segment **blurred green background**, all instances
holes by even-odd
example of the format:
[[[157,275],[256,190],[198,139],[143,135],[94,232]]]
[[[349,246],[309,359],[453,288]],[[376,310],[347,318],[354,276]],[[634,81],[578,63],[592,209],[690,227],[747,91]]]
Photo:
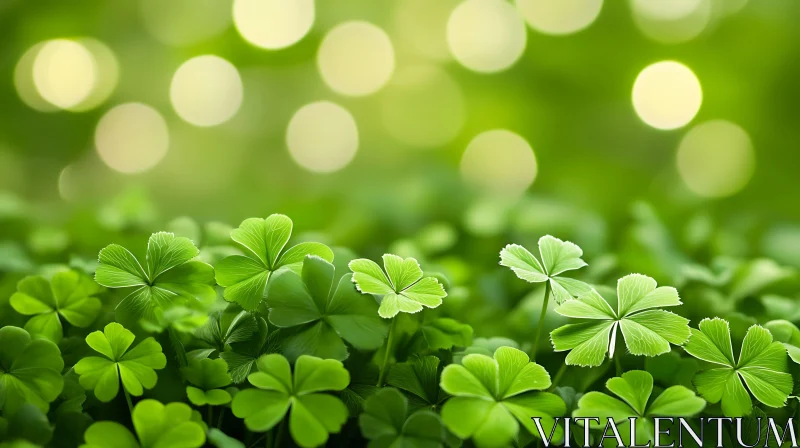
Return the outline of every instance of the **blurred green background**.
[[[498,248],[510,241],[533,242],[544,232],[572,239],[595,257],[637,238],[637,225],[647,227],[640,239],[653,246],[653,232],[669,233],[702,261],[720,253],[747,256],[766,254],[786,263],[798,264],[800,208],[794,206],[800,162],[796,105],[800,96],[799,5],[796,1],[698,0],[516,0],[337,0],[333,1],[225,0],[37,1],[5,0],[0,3],[0,116],[0,207],[7,249],[46,258],[50,245],[92,259],[97,249],[130,229],[152,232],[179,215],[236,225],[244,218],[278,212],[291,215],[302,238],[314,238],[372,256],[389,248],[423,255],[460,254],[466,264],[495,265]]]

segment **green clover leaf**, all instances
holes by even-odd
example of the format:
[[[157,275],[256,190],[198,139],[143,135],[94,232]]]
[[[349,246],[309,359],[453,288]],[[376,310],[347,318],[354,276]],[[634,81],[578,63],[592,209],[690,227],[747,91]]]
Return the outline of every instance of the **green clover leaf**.
[[[442,349],[449,350],[456,346],[461,347],[467,347],[471,345],[473,341],[473,328],[469,325],[450,318],[436,318],[424,322],[421,326],[421,333],[429,349],[436,350]]]
[[[677,290],[671,287],[657,287],[656,280],[640,274],[631,274],[619,279],[617,289],[617,311],[594,289],[576,299],[564,302],[554,311],[564,316],[583,320],[579,323],[566,325],[551,332],[551,341],[556,352],[570,350],[565,360],[567,365],[598,366],[604,361],[607,352],[609,357],[613,359],[618,327],[622,332],[626,346],[632,355],[656,356],[670,351],[670,344],[682,345],[689,339],[690,331],[687,318],[656,308],[682,305]]]
[[[64,366],[60,351],[54,343],[43,339],[32,339],[30,334],[24,329],[11,326],[0,327],[0,407],[4,416],[14,415],[25,403],[31,403],[44,412],[48,411],[50,403],[57,399],[63,388],[64,382],[61,372]]]
[[[516,244],[509,244],[500,253],[500,264],[511,269],[519,278],[532,283],[541,283],[548,282],[556,302],[560,303],[588,292],[590,288],[586,283],[566,277],[560,277],[564,272],[579,269],[587,265],[581,258],[583,253],[580,247],[571,242],[562,240],[549,235],[545,235],[539,239],[538,244],[541,261],[525,248]]]
[[[86,390],[93,389],[96,397],[103,402],[109,402],[118,395],[120,377],[125,391],[135,396],[142,396],[143,389],[152,389],[157,381],[157,375],[154,369],[163,369],[166,365],[166,358],[159,343],[151,337],[147,338],[128,351],[135,338],[134,334],[118,323],[112,322],[105,326],[104,330],[90,333],[86,338],[86,342],[91,348],[105,357],[87,357],[80,360],[74,367],[75,372],[80,375],[79,382]]]
[[[316,255],[328,261],[333,261],[333,252],[324,244],[312,242],[304,242],[284,250],[291,236],[293,224],[289,217],[279,214],[273,214],[265,219],[251,218],[244,220],[239,227],[230,233],[232,239],[242,247],[246,255],[232,255],[225,258],[216,265],[216,279],[218,284],[225,287],[224,296],[226,300],[237,303],[249,311],[254,311],[265,296],[272,274],[282,268],[299,270],[306,255]]]
[[[23,278],[17,285],[17,292],[10,297],[10,305],[20,314],[33,316],[25,325],[25,329],[34,337],[42,337],[57,343],[63,338],[62,318],[74,326],[83,328],[89,326],[95,319],[99,313],[102,304],[99,299],[92,296],[100,292],[100,287],[90,278],[75,271],[62,271],[56,273],[49,283],[43,276],[31,276]]]
[[[613,419],[625,444],[630,446],[630,417],[636,418],[636,443],[642,445],[654,439],[654,429],[652,418],[660,416],[675,417],[690,417],[699,413],[705,408],[706,402],[689,389],[682,386],[673,386],[666,389],[652,401],[650,400],[653,389],[653,378],[648,372],[636,370],[623,373],[621,377],[614,377],[607,381],[606,388],[620,399],[601,392],[592,391],[583,395],[578,402],[578,408],[571,414],[577,418],[589,417],[601,419],[599,423],[590,423],[593,428],[602,430],[606,426],[608,419]]]
[[[426,356],[422,357],[415,357],[407,362],[395,364],[389,372],[387,380],[388,384],[407,393],[409,407],[413,413],[419,409],[438,410],[449,396],[440,387],[440,380],[442,369],[439,358],[435,356]]]
[[[132,292],[120,302],[117,308],[134,316],[156,321],[154,309],[167,309],[175,305],[203,308],[216,298],[213,268],[203,262],[191,260],[200,253],[191,240],[165,232],[159,232],[151,235],[148,241],[145,264],[141,264],[132,253],[120,245],[112,244],[101,250],[99,256],[100,265],[95,274],[95,280],[101,285],[112,288],[134,288]]]
[[[243,419],[248,429],[257,432],[268,431],[279,423],[289,411],[289,430],[295,442],[302,447],[312,447],[324,444],[330,433],[338,433],[348,418],[348,408],[338,397],[320,392],[329,391],[340,391],[346,388],[350,380],[350,375],[340,361],[329,359],[325,360],[305,355],[301,356],[297,359],[293,374],[286,358],[276,353],[260,357],[257,363],[258,371],[249,375],[248,380],[255,388],[242,390],[233,398],[232,409],[235,416]]]
[[[787,350],[787,353],[794,363],[800,364],[800,330],[792,323],[786,320],[774,320],[766,323],[764,327],[770,331],[776,341],[783,343]]]
[[[257,361],[262,355],[276,353],[280,353],[280,331],[274,331],[270,332],[266,321],[261,316],[252,316],[255,322],[255,330],[249,338],[237,341],[229,340],[230,344],[226,350],[219,353],[220,358],[224,359],[228,366],[228,371],[234,383],[238,384],[244,382],[249,374],[256,370],[256,365]]]
[[[506,447],[518,435],[520,424],[531,434],[539,435],[531,417],[541,417],[543,427],[553,427],[554,417],[563,415],[567,410],[561,398],[551,393],[541,392],[551,385],[550,376],[542,366],[530,361],[528,355],[521,351],[510,347],[499,347],[492,357],[479,354],[471,354],[464,357],[461,365],[453,364],[444,367],[441,378],[441,388],[454,397],[447,400],[442,409],[442,418],[448,429],[461,439],[472,438],[478,447]],[[555,441],[563,439],[563,429],[559,428],[554,436]]]
[[[396,255],[384,254],[383,259],[385,273],[377,263],[367,259],[357,259],[350,262],[349,267],[353,273],[352,279],[360,292],[383,296],[378,313],[383,318],[392,318],[400,312],[415,313],[421,311],[424,307],[435,308],[442,304],[442,299],[448,295],[436,277],[424,277],[423,272],[418,262],[413,258],[402,258]]]
[[[747,390],[760,402],[768,406],[778,408],[784,406],[788,396],[793,390],[792,376],[788,372],[786,349],[782,343],[774,341],[771,333],[766,329],[757,325],[751,326],[744,337],[738,359],[734,358],[729,322],[719,318],[707,319],[700,321],[698,330],[692,329],[692,337],[683,349],[690,355],[719,366],[698,372],[693,382],[699,393],[710,403],[721,402],[723,414],[729,417],[740,417],[751,414],[752,402]]]
[[[436,413],[429,411],[421,411],[409,414],[407,398],[397,390],[392,388],[384,388],[374,394],[364,402],[364,411],[359,417],[359,424],[362,434],[370,441],[368,448],[392,447],[401,448],[434,448],[443,446],[445,434],[441,419]]]
[[[178,448],[199,448],[205,444],[206,437],[204,428],[197,413],[184,403],[169,403],[165,405],[153,399],[145,399],[136,404],[132,414],[133,427],[136,433],[136,437],[124,426],[118,423],[110,421],[102,421],[93,423],[86,431],[84,435],[85,443],[81,448],[159,448],[163,447]]]
[[[257,319],[252,313],[244,310],[237,304],[233,303],[229,303],[225,309],[211,314],[205,324],[195,331],[195,337],[204,344],[222,353],[229,344],[250,340],[259,330]]]
[[[283,351],[289,360],[294,360],[303,354],[324,358],[343,360],[349,356],[344,340],[359,350],[374,350],[380,347],[388,331],[387,326],[377,314],[378,306],[373,297],[360,294],[353,285],[350,273],[343,276],[336,282],[334,265],[317,256],[309,255],[304,260],[301,275],[288,270],[275,274],[268,288],[269,321],[278,328],[292,328],[291,334],[283,342]]]
[[[228,372],[228,367],[226,362],[222,359],[206,359],[194,359],[189,361],[189,365],[181,369],[184,376],[191,385],[186,388],[188,398],[191,403],[197,406],[211,405],[216,406],[223,405],[229,403],[232,399],[231,395],[223,388],[231,384],[232,380]]]

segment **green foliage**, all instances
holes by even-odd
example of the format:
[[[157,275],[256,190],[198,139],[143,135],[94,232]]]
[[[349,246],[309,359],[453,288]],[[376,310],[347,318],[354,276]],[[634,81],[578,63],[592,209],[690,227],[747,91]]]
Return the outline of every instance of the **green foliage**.
[[[711,403],[721,402],[723,413],[729,417],[741,417],[752,413],[753,406],[748,389],[757,400],[767,406],[778,408],[784,406],[789,395],[793,389],[792,377],[788,372],[786,349],[782,343],[773,341],[772,333],[757,324],[749,328],[744,338],[738,358],[734,358],[729,322],[718,318],[701,320],[698,329],[692,329],[692,337],[684,347],[686,352],[697,358],[715,365],[715,367],[704,370],[695,376],[694,384],[701,396]]]
[[[187,396],[190,402],[197,406],[209,405],[216,406],[227,404],[233,399],[228,391],[221,389],[231,384],[231,378],[228,372],[228,367],[226,362],[222,359],[206,359],[196,359],[189,361],[189,365],[183,368],[182,372],[187,382],[192,384],[186,388]]]
[[[671,287],[657,287],[656,281],[649,277],[638,274],[631,274],[620,279],[617,286],[616,311],[612,308],[608,301],[594,289],[576,299],[565,302],[556,309],[557,313],[567,317],[582,319],[580,323],[566,325],[551,332],[551,340],[556,351],[570,351],[565,361],[568,365],[599,366],[607,354],[613,359],[618,328],[622,332],[628,351],[633,355],[656,356],[670,351],[670,344],[681,345],[687,342],[690,332],[687,319],[657,308],[681,305],[677,290]]]
[[[155,320],[155,309],[168,309],[173,306],[202,307],[213,301],[216,296],[214,289],[214,271],[211,266],[202,262],[193,260],[200,252],[189,239],[165,232],[157,232],[149,238],[146,252],[145,263],[141,264],[131,252],[120,245],[112,244],[100,251],[98,259],[100,263],[95,274],[97,283],[110,288],[134,288],[117,306],[118,312],[124,312],[136,317]]]
[[[303,447],[314,447],[325,443],[330,433],[338,433],[348,418],[348,409],[339,398],[323,392],[344,390],[350,382],[350,375],[340,362],[332,359],[325,360],[305,355],[298,358],[293,373],[287,359],[280,355],[273,354],[263,356],[257,361],[258,371],[248,375],[248,380],[255,388],[243,390],[234,397],[232,408],[234,415],[243,419],[248,429],[258,432],[268,431],[280,423],[286,414],[290,412],[288,424],[290,433],[297,444]]]
[[[534,446],[540,436],[532,417],[538,417],[548,439],[555,417],[601,417],[591,428],[597,443],[607,417],[616,419],[624,443],[630,435],[625,419],[636,416],[637,442],[643,444],[653,437],[653,417],[745,415],[743,436],[754,441],[759,433],[757,419],[769,416],[783,422],[794,409],[786,405],[800,361],[800,339],[794,271],[769,260],[716,259],[702,264],[673,246],[665,227],[639,221],[643,247],[592,257],[592,268],[582,272],[591,285],[565,276],[586,266],[580,247],[550,236],[541,237],[537,256],[514,244],[501,251],[501,263],[527,282],[540,284],[533,292],[485,256],[457,257],[457,238],[401,238],[391,245],[404,254],[418,254],[434,274],[424,273],[416,259],[384,254],[383,265],[357,258],[351,249],[306,241],[287,249],[293,225],[283,214],[264,219],[247,219],[237,230],[219,222],[201,225],[186,217],[170,223],[166,232],[152,233],[142,263],[121,245],[112,244],[101,251],[94,283],[88,275],[96,270],[90,263],[48,264],[0,278],[0,319],[0,439],[18,446],[89,447],[199,447],[242,448],[249,446],[485,447]],[[680,293],[648,276],[619,271],[630,263],[642,265],[663,283],[680,285]],[[551,339],[556,355],[536,343],[540,332],[552,329]],[[696,331],[689,327],[689,319],[698,321],[714,310],[726,318],[703,319]],[[563,443],[564,427],[556,424],[551,444]],[[138,239],[122,233],[118,240],[134,248]],[[734,446],[735,433],[725,430],[724,444]],[[546,303],[551,292],[558,305],[548,314]],[[680,316],[663,309],[680,305]],[[649,258],[632,263],[644,249]],[[608,286],[617,277],[616,291]]]
[[[560,277],[565,272],[579,269],[587,265],[581,258],[583,253],[580,247],[573,243],[547,235],[539,239],[538,244],[541,261],[525,248],[516,244],[508,244],[500,253],[500,264],[509,268],[521,279],[534,283],[548,282],[556,301],[560,303],[588,292],[591,288],[583,282],[566,277]]]
[[[630,445],[630,417],[636,418],[636,444],[643,444],[654,439],[654,429],[652,417],[691,417],[701,412],[706,406],[705,400],[696,396],[692,390],[682,386],[673,386],[666,389],[650,401],[653,390],[653,376],[644,371],[634,370],[623,373],[621,377],[614,377],[607,381],[606,388],[618,398],[594,391],[584,394],[578,401],[578,408],[572,413],[573,417],[596,417],[600,419],[600,423],[592,423],[593,428],[602,430],[606,425],[609,418],[617,422],[620,435],[626,445]]]
[[[17,327],[7,326],[0,328],[0,406],[4,417],[14,415],[28,402],[43,412],[47,412],[50,404],[58,397],[65,385],[61,374],[64,364],[58,347],[50,341],[42,339],[32,339],[30,334],[25,330]]]
[[[360,350],[374,350],[380,347],[387,333],[387,327],[378,314],[378,306],[373,297],[360,294],[353,285],[351,274],[345,274],[336,281],[334,265],[318,256],[309,255],[305,258],[300,275],[288,270],[276,273],[269,285],[267,304],[270,309],[269,322],[280,328],[292,328],[291,335],[284,339],[283,352],[291,361],[304,354],[325,358],[343,360],[347,358],[348,352],[345,341]]]
[[[519,434],[520,425],[532,434],[539,436],[531,417],[540,417],[543,427],[549,428],[554,425],[554,417],[563,415],[566,410],[564,402],[556,395],[540,391],[548,389],[551,384],[550,376],[543,367],[530,361],[525,352],[509,347],[499,347],[492,357],[479,354],[471,354],[464,357],[460,365],[452,364],[445,367],[441,377],[441,388],[452,396],[442,407],[442,418],[449,430],[462,439],[472,438],[478,447],[504,447]],[[563,428],[558,428],[554,436],[555,441],[563,440]]]
[[[192,411],[190,407],[183,403],[169,403],[165,405],[153,399],[145,399],[138,403],[133,411],[132,418],[135,435],[130,432],[126,427],[118,423],[110,421],[100,421],[93,424],[88,428],[85,434],[85,443],[81,448],[156,448],[163,447],[186,448],[198,448],[204,445],[206,438],[205,431],[197,413]]]
[[[63,271],[55,274],[49,282],[43,276],[29,276],[22,279],[17,286],[17,292],[10,297],[10,305],[20,314],[34,316],[25,324],[25,328],[33,337],[42,337],[57,343],[63,338],[62,318],[74,326],[84,328],[92,324],[100,312],[101,302],[95,295],[102,290],[96,283],[89,278],[75,271]]]
[[[240,245],[246,255],[232,255],[223,259],[216,267],[216,280],[218,284],[225,287],[224,295],[226,300],[237,303],[249,311],[256,310],[267,292],[267,287],[273,273],[283,268],[298,271],[301,267],[306,255],[316,255],[328,261],[333,261],[333,252],[323,244],[311,242],[301,243],[288,249],[284,250],[291,236],[293,223],[286,215],[274,214],[265,219],[253,218],[244,220],[238,228],[231,231],[231,238]]]
[[[152,389],[158,380],[155,370],[162,369],[166,366],[166,358],[162,352],[161,345],[151,337],[145,339],[129,350],[135,339],[134,334],[119,324],[113,322],[105,326],[104,331],[94,331],[86,337],[86,343],[95,351],[103,355],[103,357],[92,356],[81,359],[73,368],[80,376],[80,383],[84,388],[94,390],[95,395],[100,401],[107,402],[115,398],[119,391],[120,378],[126,392],[134,396],[141,396],[144,389]]]
[[[384,266],[383,271],[377,263],[367,259],[358,259],[350,262],[349,267],[353,273],[352,279],[359,291],[363,293],[383,296],[378,313],[383,318],[392,318],[400,312],[409,313],[416,313],[422,311],[423,307],[435,308],[442,304],[442,299],[448,295],[436,277],[425,277],[417,260],[413,258],[404,258],[390,254],[386,254],[382,257]]]
[[[364,436],[371,441],[368,446],[372,448],[385,447],[408,448],[433,448],[443,446],[445,432],[440,417],[436,413],[429,411],[421,411],[409,414],[407,399],[396,389],[384,388],[368,398],[364,404],[364,411],[359,418],[359,425]]]

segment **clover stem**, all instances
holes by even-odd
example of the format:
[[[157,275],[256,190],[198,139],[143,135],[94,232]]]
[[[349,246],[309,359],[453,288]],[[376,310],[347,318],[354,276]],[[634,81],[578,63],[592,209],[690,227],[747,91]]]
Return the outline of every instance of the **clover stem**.
[[[252,448],[254,447],[271,433],[267,432],[265,432],[249,445],[248,448]],[[267,439],[268,441],[270,440],[268,439]]]
[[[219,414],[217,421],[216,428],[220,429],[222,425],[225,412],[225,407],[222,407]]]
[[[277,430],[277,432],[273,441],[273,446],[277,448],[281,446],[283,435],[285,431],[286,422],[287,418],[284,418],[279,424]]]
[[[209,427],[212,426],[213,420],[213,409],[211,405],[209,405],[211,404],[207,405],[207,415],[208,425]]]
[[[560,367],[552,381],[550,390],[554,390],[566,372],[568,368],[568,366],[565,361]]]
[[[392,347],[396,317],[391,319],[388,333],[387,340],[384,357],[382,364],[380,368],[378,382],[376,387],[382,387],[383,385],[386,372]]]
[[[538,324],[531,357],[530,357],[532,362],[535,362],[536,356],[538,350],[539,344],[540,339],[544,330],[544,322],[546,314],[550,296],[551,288],[548,280],[545,284],[545,289],[541,312]]]
[[[615,356],[614,359],[616,372],[616,376],[618,376],[618,377],[622,375],[622,369],[619,356]]]
[[[133,417],[133,406],[132,401],[130,395],[127,390],[123,387],[123,390],[129,410],[131,417]]]

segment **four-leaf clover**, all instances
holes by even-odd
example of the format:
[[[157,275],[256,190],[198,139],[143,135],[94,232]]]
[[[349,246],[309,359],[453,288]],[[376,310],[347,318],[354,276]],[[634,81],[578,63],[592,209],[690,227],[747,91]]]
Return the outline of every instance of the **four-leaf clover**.
[[[186,379],[191,385],[186,387],[187,396],[190,402],[197,406],[209,405],[217,406],[229,403],[232,398],[229,392],[221,388],[229,385],[232,381],[228,371],[227,363],[222,359],[214,359],[205,358],[190,360],[188,366],[182,369],[183,374]]]
[[[149,238],[144,267],[132,253],[120,245],[112,244],[101,250],[99,254],[99,264],[94,277],[99,284],[112,288],[136,288],[116,308],[125,311],[136,317],[155,320],[154,309],[159,308],[165,309],[175,305],[195,306],[210,303],[215,299],[213,268],[208,264],[193,260],[200,252],[189,239],[165,232],[157,232]]]
[[[434,448],[443,446],[445,434],[441,419],[436,413],[429,411],[418,411],[409,415],[407,398],[395,388],[384,388],[369,397],[364,404],[364,411],[359,417],[359,424],[362,433],[370,442],[368,448],[379,448],[383,447]]]
[[[257,363],[258,371],[250,374],[247,379],[255,388],[242,390],[234,397],[232,408],[234,415],[243,419],[248,429],[257,432],[267,431],[275,427],[289,411],[289,430],[295,442],[302,447],[312,447],[322,445],[327,441],[329,433],[338,433],[348,418],[348,408],[338,397],[321,392],[343,390],[349,384],[350,378],[349,373],[339,361],[330,359],[324,360],[315,357],[304,355],[297,359],[293,374],[286,358],[276,353],[260,357]]]
[[[273,214],[265,219],[253,218],[244,220],[238,228],[231,231],[231,238],[242,247],[246,255],[230,255],[216,265],[216,279],[218,284],[225,287],[224,296],[227,301],[239,303],[247,311],[254,311],[265,297],[267,285],[273,273],[282,268],[298,270],[306,255],[316,255],[328,261],[333,261],[333,251],[323,244],[314,242],[304,242],[284,250],[291,236],[293,224],[290,218],[281,214]]]
[[[348,351],[344,343],[346,341],[358,349],[371,350],[379,348],[387,332],[387,326],[377,314],[378,305],[372,296],[360,294],[353,285],[350,274],[344,275],[336,282],[334,265],[317,256],[309,255],[304,259],[301,276],[289,270],[276,273],[268,288],[269,321],[280,328],[292,328],[291,335],[284,339],[283,352],[291,361],[303,354],[324,358],[347,359]]]
[[[696,415],[705,408],[706,402],[689,389],[682,386],[673,386],[666,389],[651,402],[650,400],[653,389],[653,376],[645,371],[634,370],[623,373],[621,377],[614,377],[607,381],[606,388],[620,399],[618,399],[601,392],[594,391],[584,394],[578,402],[578,407],[573,413],[573,417],[599,418],[601,422],[590,424],[594,427],[601,429],[605,427],[609,418],[615,422],[620,436],[627,446],[631,445],[630,434],[630,418],[636,418],[636,444],[641,445],[653,440],[654,434],[653,417],[663,416],[672,417],[688,417]]]
[[[11,296],[10,301],[11,306],[18,312],[24,315],[34,315],[25,325],[25,329],[33,336],[40,336],[57,343],[63,338],[62,318],[74,326],[83,328],[89,326],[96,318],[102,305],[99,299],[92,296],[100,292],[99,286],[90,278],[75,271],[62,271],[54,274],[50,283],[43,276],[31,276],[23,278],[18,284],[16,293]]]
[[[696,358],[715,364],[719,366],[701,372],[696,375],[693,382],[699,393],[709,402],[714,403],[721,402],[722,410],[725,416],[738,417],[749,415],[752,410],[752,402],[747,390],[760,402],[771,407],[781,407],[785,405],[788,396],[793,390],[792,376],[788,372],[786,349],[782,343],[774,341],[770,331],[756,324],[749,328],[744,338],[738,359],[734,358],[729,323],[721,318],[703,319],[699,324],[699,330],[692,329],[692,336],[683,349]]]
[[[84,435],[85,443],[81,448],[199,448],[205,444],[206,434],[199,415],[184,403],[169,403],[165,405],[153,399],[146,399],[137,403],[132,413],[133,426],[136,433],[136,437],[124,426],[118,423],[110,421],[101,421],[93,423],[86,431]]]
[[[112,322],[105,327],[103,332],[97,331],[90,333],[86,338],[86,342],[91,348],[105,357],[94,356],[81,359],[74,367],[75,372],[80,375],[79,382],[86,389],[93,389],[96,397],[101,401],[108,402],[115,398],[119,391],[120,377],[125,391],[135,396],[142,396],[143,389],[152,389],[157,381],[157,375],[154,369],[163,369],[166,365],[166,358],[159,343],[151,337],[145,339],[132,349],[128,350],[135,338],[134,334],[118,323]]]
[[[65,383],[61,374],[64,364],[58,347],[52,342],[42,339],[32,339],[29,333],[20,327],[6,326],[0,329],[0,407],[4,416],[14,415],[25,403],[31,403],[44,412],[48,411],[50,403],[57,399]]]
[[[452,396],[442,407],[442,419],[449,430],[461,439],[472,438],[478,447],[506,447],[517,436],[520,424],[535,436],[539,434],[531,417],[540,417],[542,426],[548,428],[554,427],[554,417],[563,415],[566,411],[565,403],[557,395],[538,391],[546,390],[551,385],[550,376],[542,366],[531,361],[523,351],[509,347],[500,347],[492,357],[480,354],[471,354],[464,357],[461,365],[451,364],[444,368],[441,378],[441,387]],[[559,427],[554,435],[555,442],[563,438],[563,429]]]
[[[551,333],[551,340],[555,351],[571,350],[564,361],[569,365],[600,366],[608,352],[609,359],[613,357],[618,327],[622,332],[626,346],[632,355],[656,356],[670,351],[670,344],[682,345],[689,339],[690,333],[687,319],[673,313],[655,308],[681,305],[677,290],[671,287],[657,287],[656,280],[640,274],[631,274],[619,279],[617,287],[617,305],[616,310],[594,289],[576,299],[565,301],[555,311],[563,316],[582,319],[580,323],[562,326]]]
[[[442,299],[448,295],[436,277],[424,277],[419,263],[413,258],[402,258],[396,255],[384,254],[383,259],[385,273],[378,264],[368,259],[357,259],[350,262],[349,267],[353,273],[353,280],[360,292],[383,296],[378,312],[380,316],[387,319],[396,316],[399,312],[414,313],[421,311],[424,307],[435,308],[442,304]]]
[[[580,247],[570,241],[563,241],[548,234],[539,239],[538,244],[541,261],[525,248],[516,244],[509,244],[500,253],[500,264],[510,268],[519,278],[532,283],[541,283],[548,282],[555,300],[559,303],[588,292],[590,288],[586,283],[560,275],[567,271],[579,269],[587,265],[581,258],[583,253]]]

